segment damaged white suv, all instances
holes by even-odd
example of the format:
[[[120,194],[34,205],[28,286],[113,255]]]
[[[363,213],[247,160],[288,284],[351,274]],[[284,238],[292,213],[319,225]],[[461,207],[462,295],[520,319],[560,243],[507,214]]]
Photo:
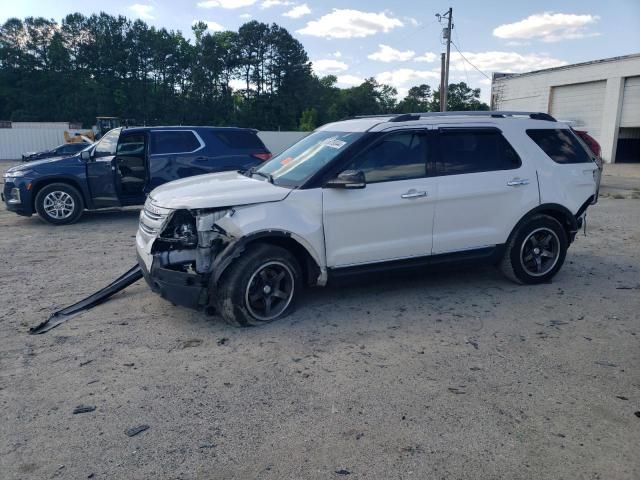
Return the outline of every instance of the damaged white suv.
[[[272,321],[291,312],[296,298],[305,285],[324,285],[335,276],[464,260],[485,260],[500,266],[510,280],[530,285],[550,280],[563,265],[567,249],[582,225],[587,207],[597,200],[600,172],[592,154],[567,126],[542,113],[510,112],[447,112],[358,118],[325,125],[260,167],[246,172],[224,172],[182,179],[161,186],[151,193],[142,212],[136,240],[139,263],[150,288],[175,304],[214,310],[232,325],[247,326]]]

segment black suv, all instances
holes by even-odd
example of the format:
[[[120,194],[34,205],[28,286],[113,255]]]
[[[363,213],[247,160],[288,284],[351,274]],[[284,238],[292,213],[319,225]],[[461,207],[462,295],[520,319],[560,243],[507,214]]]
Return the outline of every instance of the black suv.
[[[8,209],[22,215],[29,216],[37,212],[45,221],[58,225],[72,223],[80,218],[84,209],[95,209],[143,204],[148,193],[161,184],[181,178],[207,173],[234,170],[245,170],[258,165],[272,156],[259,138],[256,130],[236,128],[179,126],[175,127],[151,127],[117,128],[110,131],[96,144],[76,154],[28,162],[11,168],[4,175],[4,186],[2,197]]]

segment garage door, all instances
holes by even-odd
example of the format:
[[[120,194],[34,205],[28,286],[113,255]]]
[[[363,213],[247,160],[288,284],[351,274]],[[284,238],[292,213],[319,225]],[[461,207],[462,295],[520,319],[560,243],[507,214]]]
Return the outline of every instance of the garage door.
[[[640,127],[640,76],[628,77],[625,79],[620,127]]]
[[[605,93],[606,81],[584,83],[567,85],[552,87],[550,107],[550,112],[556,119],[561,120],[574,121],[576,129],[587,130],[596,140],[600,140],[600,134]]]

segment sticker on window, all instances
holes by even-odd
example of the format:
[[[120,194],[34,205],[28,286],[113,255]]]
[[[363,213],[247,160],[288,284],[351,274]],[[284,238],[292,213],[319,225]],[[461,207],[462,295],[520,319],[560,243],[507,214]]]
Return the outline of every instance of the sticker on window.
[[[320,142],[319,141],[320,145],[326,146],[331,148],[338,149],[342,148],[347,142],[340,140],[339,141],[335,135],[334,137],[330,137],[325,139]]]

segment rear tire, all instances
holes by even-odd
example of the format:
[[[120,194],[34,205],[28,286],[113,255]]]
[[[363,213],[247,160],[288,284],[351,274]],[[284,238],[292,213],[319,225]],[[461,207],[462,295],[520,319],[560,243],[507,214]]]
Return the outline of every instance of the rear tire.
[[[302,276],[299,264],[295,257],[283,248],[266,244],[250,245],[241,256],[231,264],[220,279],[213,302],[216,310],[228,324],[241,327],[262,325],[283,317],[291,313],[294,309],[296,299],[302,287]]]
[[[568,241],[566,232],[562,225],[554,218],[546,215],[534,215],[515,230],[509,240],[500,267],[505,276],[516,283],[525,284],[537,284],[547,282],[553,278],[563,265],[568,247]]]
[[[49,223],[55,225],[62,225],[74,223],[81,217],[84,209],[84,205],[82,197],[79,191],[71,185],[64,183],[52,183],[42,188],[37,194],[35,200],[35,208],[40,218]]]

